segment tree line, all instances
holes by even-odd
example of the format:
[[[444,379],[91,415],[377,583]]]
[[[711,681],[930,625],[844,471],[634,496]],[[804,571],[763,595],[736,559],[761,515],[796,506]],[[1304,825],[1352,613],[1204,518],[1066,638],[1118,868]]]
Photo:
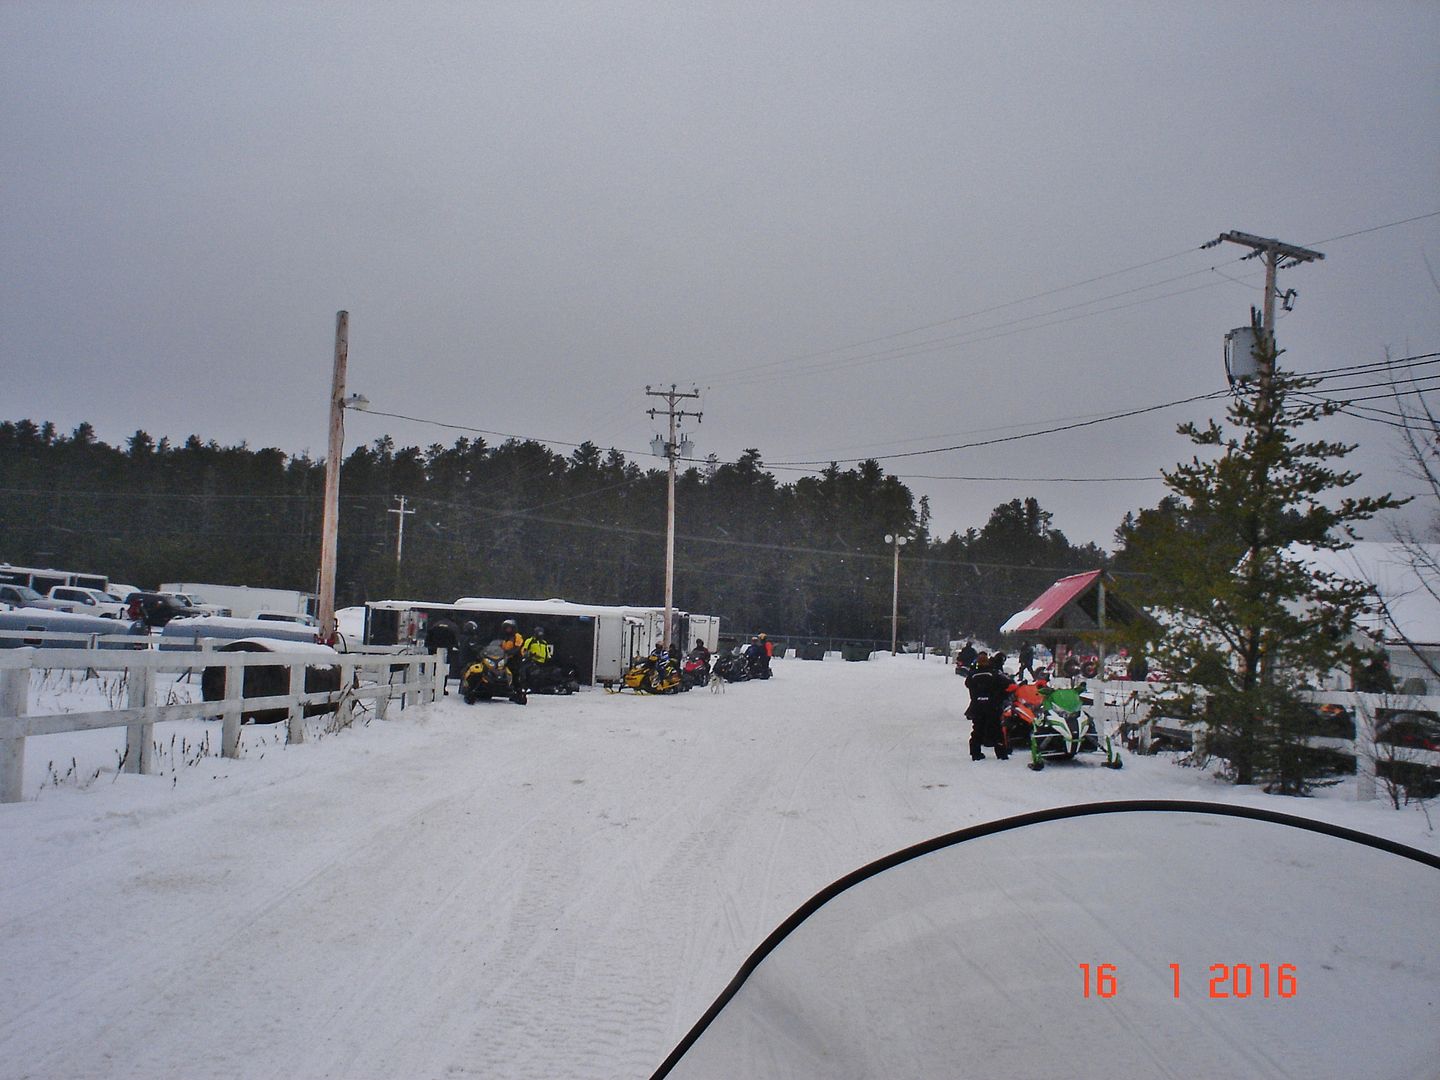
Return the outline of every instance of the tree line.
[[[1000,624],[1062,574],[1106,566],[1109,554],[1095,545],[1073,545],[1033,497],[996,505],[984,527],[942,538],[931,536],[929,504],[872,460],[783,483],[765,468],[758,448],[731,462],[709,461],[686,468],[677,478],[675,602],[680,609],[719,615],[729,628],[791,636],[889,640],[893,550],[883,537],[899,532],[912,538],[900,555],[900,637],[936,643],[951,635],[995,639]],[[657,604],[663,601],[667,474],[587,442],[565,455],[535,441],[458,438],[452,445],[399,446],[388,435],[351,451],[342,464],[336,601],[342,605],[395,597],[448,600],[464,595],[563,599],[594,604]],[[87,570],[146,587],[170,579],[313,590],[321,536],[324,462],[275,449],[223,446],[194,434],[177,445],[139,430],[117,447],[99,440],[88,422],[63,435],[52,422],[0,421],[0,560]],[[402,557],[396,560],[400,495],[407,510]]]

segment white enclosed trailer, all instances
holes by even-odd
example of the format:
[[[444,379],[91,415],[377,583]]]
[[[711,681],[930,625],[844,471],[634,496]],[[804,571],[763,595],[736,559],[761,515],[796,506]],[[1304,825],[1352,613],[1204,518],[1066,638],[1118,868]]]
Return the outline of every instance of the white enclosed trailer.
[[[376,601],[366,604],[365,643],[375,645],[422,644],[431,652],[450,649],[452,674],[458,675],[459,651],[466,622],[476,622],[478,640],[487,641],[498,637],[500,623],[512,618],[523,635],[541,626],[555,649],[556,661],[575,669],[580,681],[590,685],[618,680],[636,657],[643,656],[659,644],[663,629],[663,608],[578,604],[558,599],[540,600],[464,597],[450,603],[409,600]],[[691,616],[692,636],[680,644],[688,646],[699,636],[712,650],[718,635],[718,616]],[[679,613],[684,627],[686,613]]]

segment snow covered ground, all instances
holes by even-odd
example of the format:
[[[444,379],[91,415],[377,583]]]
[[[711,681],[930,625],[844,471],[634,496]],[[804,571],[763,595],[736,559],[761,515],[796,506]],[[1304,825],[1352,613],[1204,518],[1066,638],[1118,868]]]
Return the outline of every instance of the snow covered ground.
[[[62,735],[28,741],[26,802],[0,807],[0,1077],[648,1077],[770,931],[825,885],[871,860],[945,832],[1039,808],[1112,799],[1174,798],[1234,802],[1313,817],[1439,853],[1440,839],[1421,812],[1356,801],[1348,783],[1309,800],[1283,800],[1233,788],[1165,759],[1129,758],[1119,773],[1084,764],[1029,773],[1020,759],[968,761],[963,688],[946,663],[880,655],[868,663],[777,661],[775,679],[662,699],[600,693],[466,707],[455,696],[287,749],[274,730],[247,728],[247,755],[231,762],[195,750],[213,722],[179,726],[165,776],[116,775],[114,746]]]

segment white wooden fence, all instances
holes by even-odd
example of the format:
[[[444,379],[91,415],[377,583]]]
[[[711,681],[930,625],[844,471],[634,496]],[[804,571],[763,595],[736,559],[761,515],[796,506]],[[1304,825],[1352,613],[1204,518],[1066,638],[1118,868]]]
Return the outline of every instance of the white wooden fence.
[[[1347,691],[1308,691],[1303,697],[1317,705],[1339,705],[1354,717],[1355,738],[1313,737],[1306,740],[1311,747],[1334,750],[1356,762],[1357,798],[1365,801],[1377,797],[1377,766],[1386,762],[1440,769],[1440,752],[1391,745],[1377,741],[1377,720],[1382,714],[1431,713],[1440,716],[1440,696],[1359,693]],[[1091,681],[1087,685],[1093,697],[1096,717],[1108,732],[1124,724],[1135,725],[1142,752],[1149,749],[1157,721],[1149,717],[1152,697],[1165,689],[1165,684],[1127,681]],[[1204,724],[1190,726],[1197,747],[1203,747]]]
[[[237,757],[242,713],[263,709],[285,709],[288,713],[288,740],[293,743],[303,742],[306,705],[335,705],[340,725],[348,723],[358,700],[374,700],[377,718],[384,719],[390,702],[397,699],[401,708],[432,701],[443,691],[446,654],[340,653],[332,659],[311,649],[287,651],[278,643],[276,652],[140,651],[26,647],[0,650],[0,803],[21,800],[26,737],[126,726],[125,772],[153,773],[153,727],[156,722],[218,716],[222,719],[221,753],[226,757]],[[125,671],[128,706],[123,709],[31,715],[28,708],[30,672],[34,670]],[[224,689],[220,700],[162,705],[155,701],[156,674],[202,671],[209,667],[224,667]],[[287,693],[265,697],[242,697],[245,667],[285,668]],[[303,692],[307,667],[340,668],[339,691]]]

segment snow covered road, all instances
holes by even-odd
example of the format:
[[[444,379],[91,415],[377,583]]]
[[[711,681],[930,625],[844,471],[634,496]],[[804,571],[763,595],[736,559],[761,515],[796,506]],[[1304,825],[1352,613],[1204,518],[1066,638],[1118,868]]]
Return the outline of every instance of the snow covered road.
[[[162,779],[133,776],[0,808],[0,1077],[647,1077],[771,929],[825,885],[874,858],[945,832],[1039,807],[1117,798],[1200,798],[1241,802],[1312,815],[1437,851],[1423,818],[1347,801],[1344,790],[1318,800],[1278,800],[1229,788],[1158,759],[1129,760],[1121,773],[1084,765],[1029,774],[1021,761],[970,763],[963,744],[963,687],[943,663],[882,656],[869,663],[779,661],[775,680],[652,700],[599,693],[466,707],[455,697],[316,742]]]

